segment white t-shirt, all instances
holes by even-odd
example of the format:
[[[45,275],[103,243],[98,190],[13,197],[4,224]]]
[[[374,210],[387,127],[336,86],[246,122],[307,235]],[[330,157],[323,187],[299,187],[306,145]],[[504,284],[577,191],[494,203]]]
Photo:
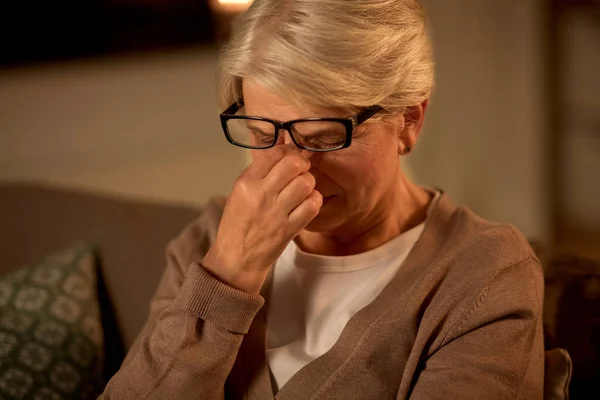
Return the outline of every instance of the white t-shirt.
[[[297,371],[332,348],[351,317],[374,300],[391,280],[424,230],[425,222],[419,225],[377,248],[367,252],[355,255],[338,257],[309,254],[301,251],[292,240],[274,266],[274,273],[267,317],[267,358],[274,378],[280,389]],[[437,201],[439,194],[437,192],[429,208]]]

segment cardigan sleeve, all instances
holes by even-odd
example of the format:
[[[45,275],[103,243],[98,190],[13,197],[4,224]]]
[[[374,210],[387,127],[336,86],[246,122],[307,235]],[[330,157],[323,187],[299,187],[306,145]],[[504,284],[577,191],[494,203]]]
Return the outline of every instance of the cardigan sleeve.
[[[543,273],[538,261],[531,257],[521,262],[503,270],[488,283],[444,338],[441,347],[424,361],[414,380],[410,400],[426,400],[455,398],[466,399],[542,399],[544,376],[543,309]]]
[[[199,263],[209,246],[201,220],[188,227],[167,249],[167,265],[155,294],[151,302],[149,315],[145,326],[133,345],[120,369],[108,383],[102,396],[106,399],[184,399],[188,398],[219,399],[224,397],[224,385],[233,365],[243,338],[265,300],[260,296],[255,296],[228,286],[211,276]]]

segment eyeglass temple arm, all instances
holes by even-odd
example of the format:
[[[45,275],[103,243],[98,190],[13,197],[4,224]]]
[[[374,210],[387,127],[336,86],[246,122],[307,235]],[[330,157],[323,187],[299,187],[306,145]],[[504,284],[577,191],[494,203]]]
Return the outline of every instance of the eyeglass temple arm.
[[[236,113],[241,108],[244,106],[244,102],[243,99],[238,99],[238,100],[226,109],[222,114],[223,115],[232,115]]]
[[[378,106],[372,106],[367,108],[361,112],[356,116],[355,122],[355,126],[362,124],[364,122],[370,118],[378,112],[382,110],[382,107]]]

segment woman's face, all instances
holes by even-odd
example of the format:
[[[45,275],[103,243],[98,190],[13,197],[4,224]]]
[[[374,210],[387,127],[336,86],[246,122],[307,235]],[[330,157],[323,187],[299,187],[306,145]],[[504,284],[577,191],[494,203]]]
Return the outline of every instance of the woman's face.
[[[399,118],[395,127],[379,122],[361,124],[355,129],[350,147],[340,150],[312,155],[310,172],[316,177],[316,188],[323,196],[323,205],[319,214],[306,228],[310,231],[334,234],[342,230],[348,232],[369,224],[369,220],[376,217],[386,200],[391,201],[399,173],[399,146],[402,146],[398,132],[402,131],[405,119]],[[311,111],[300,109],[267,90],[254,81],[245,79],[243,85],[243,95],[247,115],[263,117],[283,122],[298,119],[316,117],[350,117],[333,110],[324,109]],[[252,150],[252,159],[258,159],[266,155],[271,150]],[[279,144],[290,143],[291,139],[287,131],[281,131]]]

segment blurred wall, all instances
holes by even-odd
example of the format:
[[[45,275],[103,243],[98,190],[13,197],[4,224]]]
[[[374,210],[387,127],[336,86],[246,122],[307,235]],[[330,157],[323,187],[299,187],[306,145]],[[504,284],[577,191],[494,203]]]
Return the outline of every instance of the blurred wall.
[[[214,98],[215,53],[193,48],[188,51],[126,59],[81,62],[0,72],[0,180],[35,179],[139,197],[198,204],[214,193],[227,193],[231,183],[247,161],[243,152],[227,144],[220,132]],[[408,163],[409,172],[420,182],[444,188],[457,202],[467,204],[485,217],[514,223],[529,236],[543,238],[547,232],[546,185],[541,97],[543,76],[539,14],[541,0],[423,0],[432,22],[438,65],[438,85],[421,141]]]
[[[52,183],[158,200],[199,204],[215,193],[226,194],[233,180],[245,164],[243,152],[228,144],[221,133],[215,99],[215,78],[216,52],[199,48],[165,54],[54,64],[0,72],[0,180],[40,180]]]
[[[565,54],[563,58],[564,68],[564,80],[560,89],[564,95],[560,100],[560,107],[563,111],[564,129],[560,144],[561,199],[563,224],[600,232],[600,187],[598,175],[600,171],[600,79],[600,22],[597,15],[580,10],[564,16],[563,39]]]
[[[431,21],[437,64],[437,86],[426,121],[425,128],[415,153],[408,160],[409,169],[416,180],[444,188],[456,202],[468,205],[482,216],[499,221],[513,223],[531,238],[544,239],[548,237],[549,216],[547,161],[545,156],[547,143],[544,124],[543,84],[544,80],[542,22],[542,0],[423,0]]]

